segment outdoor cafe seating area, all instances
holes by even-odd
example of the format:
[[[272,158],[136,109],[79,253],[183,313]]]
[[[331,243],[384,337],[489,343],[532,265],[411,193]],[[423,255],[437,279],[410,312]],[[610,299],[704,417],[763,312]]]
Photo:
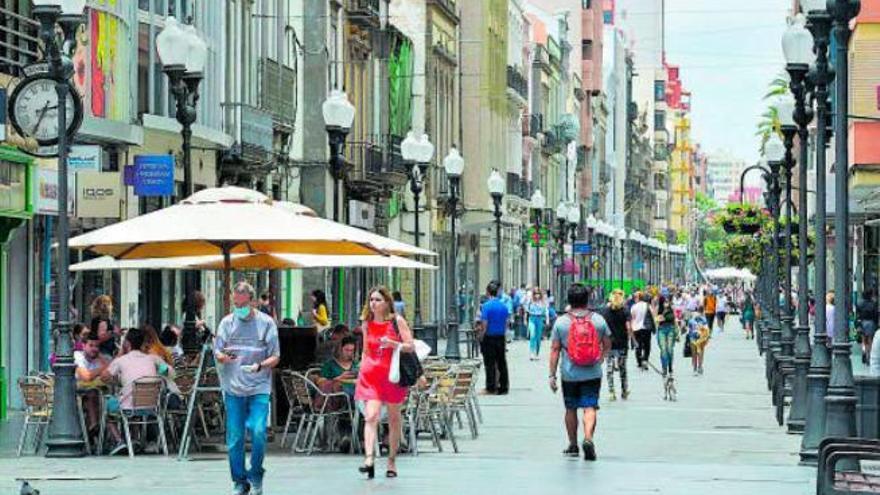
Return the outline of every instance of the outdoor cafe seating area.
[[[118,409],[113,413],[108,406],[117,392],[116,387],[97,381],[79,385],[77,394],[80,424],[89,455],[108,455],[113,449],[110,430],[115,427],[130,458],[147,453],[173,455],[183,459],[220,452],[224,450],[225,420],[218,375],[208,344],[203,351],[187,354],[184,365],[176,369],[172,382],[175,394],[164,378],[144,378],[132,384],[132,409]],[[345,391],[329,392],[319,385],[321,365],[315,353],[324,340],[314,327],[294,327],[281,325],[279,335],[282,353],[280,366],[276,368],[270,420],[270,440],[277,451],[287,454],[363,453],[363,424],[360,405],[354,401],[353,392],[356,379],[347,379]],[[416,386],[412,387],[403,408],[401,451],[416,455],[421,451],[460,452],[462,438],[478,439],[482,417],[477,392],[477,384],[482,364],[479,359],[446,360],[432,355],[423,360],[424,375]],[[21,379],[18,384],[26,408],[18,448],[18,455],[41,453],[53,405],[54,381],[52,374],[36,374]],[[84,405],[88,396],[97,397],[101,417],[95,433],[87,428],[87,409]],[[381,440],[389,426],[383,416]]]

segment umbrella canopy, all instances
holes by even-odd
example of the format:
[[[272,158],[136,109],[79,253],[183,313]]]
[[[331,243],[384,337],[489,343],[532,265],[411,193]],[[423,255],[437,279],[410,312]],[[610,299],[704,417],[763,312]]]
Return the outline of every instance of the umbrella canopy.
[[[72,249],[86,249],[119,259],[135,259],[253,253],[282,253],[336,255],[368,255],[383,254],[406,255],[434,255],[433,252],[328,220],[320,218],[309,208],[291,203],[278,203],[255,191],[236,187],[224,187],[203,190],[175,205],[102,228],[73,238],[68,243]]]
[[[436,266],[396,256],[343,256],[290,254],[278,253],[256,253],[230,255],[230,270],[300,269],[338,267],[392,268],[435,270]],[[162,269],[181,270],[224,270],[224,258],[218,255],[205,256],[137,259],[133,260],[118,260],[108,256],[100,257],[69,266],[71,271],[122,270]]]
[[[739,279],[749,281],[755,280],[757,278],[747,269],[739,269],[731,267],[718,268],[720,269],[707,270],[705,273],[706,277],[710,279],[722,280],[731,279]]]

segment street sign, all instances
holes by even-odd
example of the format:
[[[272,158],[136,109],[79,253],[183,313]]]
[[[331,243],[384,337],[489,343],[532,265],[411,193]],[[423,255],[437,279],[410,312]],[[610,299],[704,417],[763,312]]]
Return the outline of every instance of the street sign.
[[[574,254],[583,255],[588,255],[592,254],[592,248],[589,242],[582,241],[576,241],[574,244]]]
[[[174,171],[175,163],[173,155],[135,155],[135,164],[134,191],[136,196],[172,196],[174,193]]]

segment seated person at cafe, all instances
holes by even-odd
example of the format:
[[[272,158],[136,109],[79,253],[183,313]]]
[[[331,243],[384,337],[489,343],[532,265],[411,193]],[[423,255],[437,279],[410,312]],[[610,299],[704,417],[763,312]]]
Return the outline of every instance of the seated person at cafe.
[[[182,348],[179,343],[180,331],[175,325],[166,325],[159,337],[160,342],[164,346],[165,350],[171,354],[173,359],[173,365],[175,369],[179,369],[185,367],[184,353]]]
[[[338,324],[330,331],[329,340],[319,343],[316,352],[316,362],[324,362],[333,358],[340,342],[342,341],[344,337],[349,336],[350,332],[349,328],[343,324]]]
[[[83,391],[83,407],[86,413],[87,427],[89,434],[94,435],[99,426],[100,408],[100,389],[103,385],[100,379],[101,375],[109,366],[111,358],[100,353],[100,342],[97,333],[90,333],[84,340],[84,348],[74,352],[75,374],[78,388]]]
[[[336,393],[342,391],[353,397],[354,396],[355,382],[359,369],[359,364],[355,362],[356,344],[356,339],[351,336],[346,336],[340,340],[335,354],[322,365],[318,384],[322,391],[329,393]]]
[[[133,410],[132,395],[135,381],[145,378],[159,378],[168,379],[173,379],[174,371],[161,357],[146,353],[146,332],[140,328],[130,328],[126,334],[121,355],[112,361],[108,367],[102,372],[101,378],[105,383],[116,382],[120,384],[121,388],[117,397],[113,397],[108,401],[107,408],[108,412],[115,413],[121,410],[128,411]],[[126,448],[116,427],[110,427],[111,434],[118,443],[110,455],[117,453]]]

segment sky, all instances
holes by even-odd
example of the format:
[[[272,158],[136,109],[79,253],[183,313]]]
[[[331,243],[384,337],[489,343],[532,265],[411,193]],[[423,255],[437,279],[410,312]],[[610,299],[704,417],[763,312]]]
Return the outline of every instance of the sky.
[[[758,139],[755,135],[757,123],[769,103],[762,100],[771,81],[784,70],[781,41],[792,0],[666,0],[666,54],[668,63],[680,66],[684,87],[692,92],[692,135],[707,153],[725,148],[751,165],[759,159]]]

